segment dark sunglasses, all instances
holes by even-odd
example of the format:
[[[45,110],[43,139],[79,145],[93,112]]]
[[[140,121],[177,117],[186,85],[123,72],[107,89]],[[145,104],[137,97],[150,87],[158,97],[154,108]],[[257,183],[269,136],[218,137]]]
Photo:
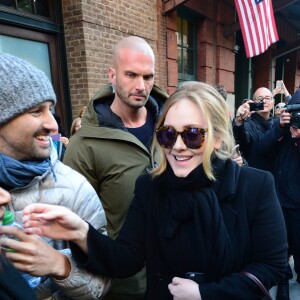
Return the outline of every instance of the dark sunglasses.
[[[184,130],[180,132],[176,131],[173,127],[169,126],[163,126],[156,129],[156,137],[158,141],[158,142],[162,147],[170,149],[173,147],[176,142],[178,135],[182,135],[181,136],[184,142],[187,147],[193,149],[197,149],[201,148],[205,140],[205,133],[208,129],[199,128],[195,127],[188,127],[184,128]]]

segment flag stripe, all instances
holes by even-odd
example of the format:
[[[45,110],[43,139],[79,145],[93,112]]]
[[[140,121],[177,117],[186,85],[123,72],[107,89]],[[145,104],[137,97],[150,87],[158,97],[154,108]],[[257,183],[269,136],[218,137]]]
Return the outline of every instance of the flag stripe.
[[[265,34],[264,33],[264,28],[266,28],[266,26],[264,14],[264,9],[263,11],[259,5],[257,6],[258,10],[256,13],[257,22],[259,34],[261,48],[260,46],[260,53],[263,53],[267,48],[267,39]]]
[[[247,58],[252,57],[266,51],[270,45],[278,40],[278,35],[275,22],[272,3],[272,0],[235,0],[235,3],[241,27]]]
[[[263,40],[261,44],[262,45],[260,53],[262,53],[267,49],[268,45],[268,38],[265,30],[267,25],[266,22],[265,9],[262,8],[262,6],[257,5],[257,9],[258,11],[257,13],[259,21],[260,19],[261,32],[259,33],[262,37]]]

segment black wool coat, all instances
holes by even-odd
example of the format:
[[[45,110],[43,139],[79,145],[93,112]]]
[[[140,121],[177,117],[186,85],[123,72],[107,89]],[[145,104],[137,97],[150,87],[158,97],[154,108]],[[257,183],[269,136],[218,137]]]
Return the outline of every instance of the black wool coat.
[[[257,286],[249,279],[239,272],[247,271],[257,276],[269,290],[280,279],[286,268],[287,247],[286,230],[280,206],[275,192],[272,174],[249,167],[241,168],[231,161],[227,161],[224,167],[226,175],[216,181],[214,186],[227,230],[232,245],[233,262],[226,266],[230,271],[219,278],[212,279],[199,285],[202,300],[220,299],[224,300],[245,299],[262,299],[263,295]],[[197,270],[196,264],[192,270],[191,263],[197,254],[197,249],[194,249],[196,236],[190,235],[185,228],[186,224],[183,222],[176,234],[171,238],[165,235],[165,221],[169,213],[158,199],[160,199],[159,178],[151,179],[150,175],[143,175],[136,181],[135,197],[132,203],[120,234],[116,241],[102,235],[91,227],[88,234],[88,257],[78,247],[72,244],[71,249],[76,260],[79,265],[93,272],[112,277],[123,278],[138,272],[146,263],[147,275],[147,288],[145,299],[173,299],[168,289],[168,285],[175,276],[184,277],[184,273],[191,271],[195,272],[200,271],[205,273],[205,270]]]

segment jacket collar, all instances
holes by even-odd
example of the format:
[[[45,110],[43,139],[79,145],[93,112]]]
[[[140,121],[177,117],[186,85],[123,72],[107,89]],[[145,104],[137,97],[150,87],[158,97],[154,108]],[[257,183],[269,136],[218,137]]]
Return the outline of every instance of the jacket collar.
[[[95,110],[95,106],[99,103],[103,104],[100,106],[106,106],[106,111],[103,112],[106,114],[105,124],[107,124],[109,117],[113,117],[112,121],[110,122],[110,126],[120,128],[124,127],[124,126],[120,118],[112,112],[109,107],[114,99],[114,93],[112,84],[107,84],[99,90],[96,93],[92,98],[90,102],[88,103],[86,111],[82,119],[82,126],[86,125],[99,127],[99,124],[97,112]],[[157,118],[161,112],[164,103],[168,97],[168,95],[156,85],[154,85],[149,97],[149,99],[146,104],[146,108]],[[100,124],[102,125],[102,120]]]
[[[240,171],[240,167],[234,162],[230,159],[229,159],[224,162],[224,166],[216,175],[215,173],[216,180],[213,185],[214,189],[216,193],[220,203],[224,202],[225,201],[230,201],[235,194],[236,192],[239,176]]]

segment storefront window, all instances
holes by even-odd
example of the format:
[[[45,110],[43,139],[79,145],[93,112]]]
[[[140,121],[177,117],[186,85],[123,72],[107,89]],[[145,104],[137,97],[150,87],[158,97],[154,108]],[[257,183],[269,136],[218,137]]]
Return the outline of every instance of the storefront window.
[[[13,37],[2,35],[0,35],[0,52],[8,53],[14,55],[23,59],[29,62],[34,65],[45,73],[48,77],[51,82],[51,73],[49,55],[49,48],[47,43],[35,41]]]

